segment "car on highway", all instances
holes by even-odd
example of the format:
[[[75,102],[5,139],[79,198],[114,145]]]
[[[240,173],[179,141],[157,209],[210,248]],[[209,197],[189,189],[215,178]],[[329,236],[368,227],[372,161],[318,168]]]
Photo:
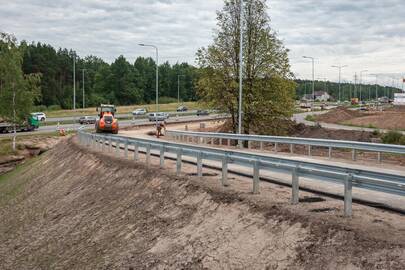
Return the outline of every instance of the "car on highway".
[[[167,113],[159,112],[157,113],[149,113],[148,117],[149,121],[163,121],[168,119],[169,118],[169,114]]]
[[[46,114],[42,112],[35,112],[31,114],[33,117],[39,121],[45,121],[46,119]]]
[[[182,105],[183,106],[179,106],[176,111],[179,112],[184,112],[188,110],[188,108],[186,106]]]
[[[133,111],[132,112],[132,113],[134,116],[139,115],[145,115],[147,113],[147,109],[145,108],[139,108]]]
[[[79,123],[83,125],[84,124],[95,124],[96,122],[96,117],[92,116],[83,116],[79,118]]]
[[[197,110],[196,115],[197,113],[197,116],[209,115],[209,111],[207,110]]]

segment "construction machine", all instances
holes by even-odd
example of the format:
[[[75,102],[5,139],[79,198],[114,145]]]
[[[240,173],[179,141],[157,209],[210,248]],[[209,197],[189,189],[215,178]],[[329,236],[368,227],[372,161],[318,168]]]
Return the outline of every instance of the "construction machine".
[[[99,114],[99,118],[96,120],[95,127],[97,133],[105,132],[109,132],[115,134],[117,134],[119,129],[118,120],[115,118],[116,108],[114,105],[102,104],[98,107],[97,106],[97,111]]]

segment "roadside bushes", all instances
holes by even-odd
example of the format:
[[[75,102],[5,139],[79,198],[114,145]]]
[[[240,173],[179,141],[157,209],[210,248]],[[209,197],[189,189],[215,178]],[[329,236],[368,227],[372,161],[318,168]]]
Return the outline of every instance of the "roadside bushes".
[[[386,144],[398,144],[405,145],[405,136],[400,133],[401,132],[395,131],[389,131],[389,132],[384,134],[382,137],[382,142]]]

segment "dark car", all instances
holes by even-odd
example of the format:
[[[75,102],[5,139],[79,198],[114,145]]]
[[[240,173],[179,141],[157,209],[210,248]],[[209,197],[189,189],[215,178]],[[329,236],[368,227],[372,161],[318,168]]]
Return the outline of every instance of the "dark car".
[[[197,116],[209,115],[209,114],[208,110],[197,110],[197,114],[196,112]]]
[[[84,116],[79,118],[79,123],[83,125],[84,124],[95,124],[96,120],[96,117],[92,116]]]
[[[189,109],[185,106],[180,106],[177,108],[177,112],[184,112],[188,110]]]

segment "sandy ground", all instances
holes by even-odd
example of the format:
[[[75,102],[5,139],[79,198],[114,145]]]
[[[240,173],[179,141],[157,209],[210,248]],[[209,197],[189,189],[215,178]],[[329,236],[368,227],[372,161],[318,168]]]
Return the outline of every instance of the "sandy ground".
[[[230,176],[230,186],[225,188],[219,184],[219,176],[216,171],[204,170],[205,175],[202,180],[194,176],[195,166],[183,164],[181,177],[174,176],[175,162],[167,160],[164,169],[157,168],[158,158],[152,158],[150,168],[145,168],[143,155],[140,162],[90,151],[69,142],[62,142],[39,158],[32,166],[22,168],[19,172],[0,182],[0,193],[9,195],[0,199],[0,269],[405,269],[405,216],[354,204],[354,218],[342,218],[342,202],[301,192],[301,203],[295,206],[289,205],[290,189],[282,186],[266,183],[261,184],[260,195],[251,194],[251,180]]]

